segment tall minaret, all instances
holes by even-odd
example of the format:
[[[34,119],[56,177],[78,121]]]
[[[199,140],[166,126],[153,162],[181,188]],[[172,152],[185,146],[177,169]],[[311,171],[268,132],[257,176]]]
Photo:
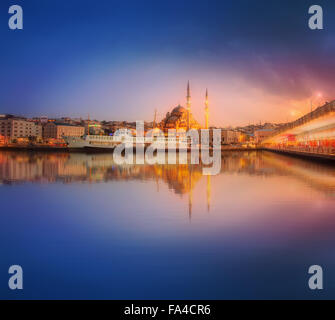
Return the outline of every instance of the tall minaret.
[[[208,89],[206,89],[205,104],[205,129],[208,129],[209,127],[209,108],[208,93]]]
[[[154,116],[153,125],[153,129],[157,128],[156,127],[156,123],[157,109],[155,109]]]
[[[187,109],[187,130],[190,130],[190,114],[191,104],[190,87],[189,81],[188,80],[187,89],[186,103]]]

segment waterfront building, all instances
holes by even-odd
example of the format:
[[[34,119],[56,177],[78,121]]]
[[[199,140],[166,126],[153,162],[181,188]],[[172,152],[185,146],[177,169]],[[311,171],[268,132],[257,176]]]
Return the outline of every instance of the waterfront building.
[[[221,133],[222,140],[222,144],[236,144],[240,142],[241,142],[240,139],[241,133],[237,131],[229,130],[222,130]]]
[[[26,119],[12,116],[9,116],[0,118],[0,134],[8,139],[26,138],[30,137],[41,138],[42,136],[42,126]]]
[[[85,132],[85,128],[83,126],[79,126],[66,123],[52,122],[50,122],[44,126],[43,131],[43,138],[61,139],[64,136],[75,137],[79,137],[83,136]]]

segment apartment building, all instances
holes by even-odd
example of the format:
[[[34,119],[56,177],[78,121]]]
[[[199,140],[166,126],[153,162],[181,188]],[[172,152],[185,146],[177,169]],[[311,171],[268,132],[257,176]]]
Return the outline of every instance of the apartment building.
[[[0,117],[0,135],[1,135],[9,139],[32,137],[38,138],[42,137],[42,126],[31,121],[29,121],[23,118],[9,117]]]
[[[240,139],[241,133],[236,131],[230,130],[222,130],[221,133],[222,140],[222,144],[236,144],[240,142]]]
[[[43,137],[46,138],[60,139],[64,136],[69,136],[78,137],[83,136],[85,132],[85,128],[81,126],[78,126],[66,123],[51,122],[47,124],[46,124],[43,129]]]

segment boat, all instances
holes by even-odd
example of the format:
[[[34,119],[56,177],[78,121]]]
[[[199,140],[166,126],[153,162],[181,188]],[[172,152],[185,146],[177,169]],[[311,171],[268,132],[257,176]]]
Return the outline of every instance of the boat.
[[[177,149],[181,150],[183,149],[187,150],[190,146],[190,140],[187,136],[179,137],[168,137],[162,136],[154,137],[118,136],[96,135],[85,135],[81,137],[75,137],[65,136],[63,137],[69,149],[75,150],[114,150],[116,146],[120,144],[124,144],[127,149],[127,147],[131,148],[140,145],[147,147],[155,142],[155,148],[168,150],[169,149]]]
[[[63,138],[65,141],[69,149],[109,149],[113,150],[120,142],[116,142],[113,136],[99,135],[83,135],[85,136],[78,137],[64,136]]]

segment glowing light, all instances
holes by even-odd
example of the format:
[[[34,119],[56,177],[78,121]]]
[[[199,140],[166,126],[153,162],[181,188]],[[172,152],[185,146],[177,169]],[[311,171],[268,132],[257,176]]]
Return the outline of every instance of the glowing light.
[[[290,109],[290,114],[292,117],[301,116],[302,116],[302,112],[300,110],[292,109],[291,111]]]

